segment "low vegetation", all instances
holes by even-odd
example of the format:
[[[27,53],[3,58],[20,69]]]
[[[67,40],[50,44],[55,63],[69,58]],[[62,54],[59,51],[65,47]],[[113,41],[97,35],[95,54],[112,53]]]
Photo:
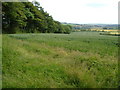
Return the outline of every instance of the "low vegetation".
[[[3,64],[3,88],[114,88],[118,87],[118,63],[117,65],[118,57],[118,47],[120,46],[118,42],[118,37],[105,35],[101,36],[98,32],[74,32],[70,34],[9,34],[3,35],[3,45],[2,49],[3,55],[2,54]]]

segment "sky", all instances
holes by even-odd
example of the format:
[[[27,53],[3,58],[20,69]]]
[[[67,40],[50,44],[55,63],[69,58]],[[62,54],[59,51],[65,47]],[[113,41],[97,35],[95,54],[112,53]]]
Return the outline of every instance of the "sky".
[[[54,18],[52,19],[62,22],[72,23],[85,24],[117,24],[118,22],[118,3],[120,0],[35,0],[41,3],[40,4],[44,9],[46,11]],[[31,1],[33,0],[28,0]]]

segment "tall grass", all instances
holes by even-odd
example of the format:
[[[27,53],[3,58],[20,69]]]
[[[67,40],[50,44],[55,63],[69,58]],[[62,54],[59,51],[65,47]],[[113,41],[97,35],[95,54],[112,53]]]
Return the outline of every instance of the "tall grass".
[[[118,68],[117,64],[118,54],[118,37],[114,36],[107,36],[103,35],[103,36],[99,35],[99,33],[95,32],[76,32],[67,35],[63,34],[15,34],[3,35],[3,58],[2,56],[3,62],[3,88],[116,88],[118,85]]]

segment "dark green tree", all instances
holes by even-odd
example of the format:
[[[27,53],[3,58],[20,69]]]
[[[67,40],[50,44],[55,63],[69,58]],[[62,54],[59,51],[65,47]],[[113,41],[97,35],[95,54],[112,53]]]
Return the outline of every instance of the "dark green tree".
[[[33,1],[32,3],[30,2],[4,2],[2,5],[2,21],[3,29],[3,33],[33,33],[37,32],[44,33],[70,33],[72,28],[71,27],[66,25],[62,25],[60,22],[56,21],[52,18],[52,16],[48,15],[50,14],[44,11],[44,10],[37,1]]]

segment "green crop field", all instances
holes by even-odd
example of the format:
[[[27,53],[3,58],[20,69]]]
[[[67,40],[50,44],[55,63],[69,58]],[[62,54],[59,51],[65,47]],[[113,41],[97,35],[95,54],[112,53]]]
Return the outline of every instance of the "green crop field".
[[[118,47],[120,46],[118,42],[118,36],[101,35],[100,36],[98,32],[74,32],[70,34],[6,34],[2,35],[2,64],[3,68],[2,72],[3,82],[3,88],[114,88],[118,87]]]

